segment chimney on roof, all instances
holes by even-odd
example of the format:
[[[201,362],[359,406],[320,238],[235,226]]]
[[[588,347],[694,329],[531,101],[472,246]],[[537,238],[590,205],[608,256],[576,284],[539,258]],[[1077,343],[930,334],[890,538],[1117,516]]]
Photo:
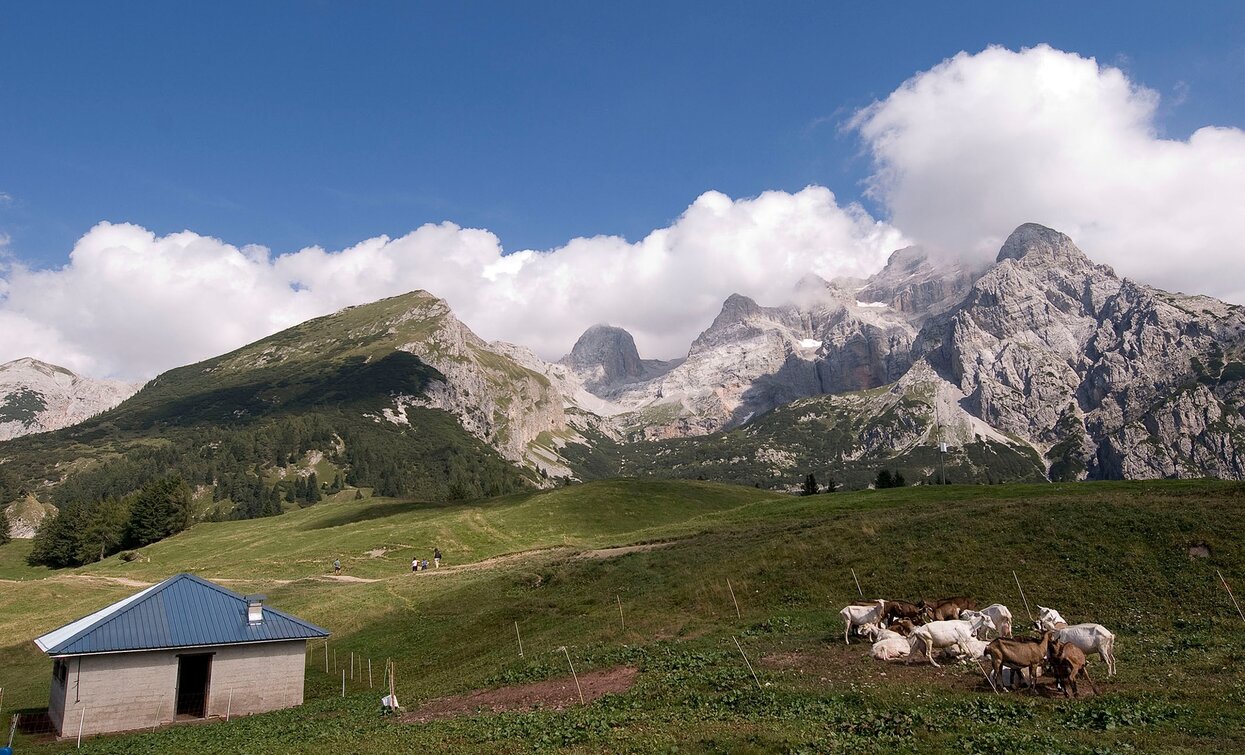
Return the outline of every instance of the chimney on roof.
[[[266,596],[262,595],[250,595],[246,597],[247,603],[247,616],[248,624],[253,625],[262,623],[263,619],[263,602]]]

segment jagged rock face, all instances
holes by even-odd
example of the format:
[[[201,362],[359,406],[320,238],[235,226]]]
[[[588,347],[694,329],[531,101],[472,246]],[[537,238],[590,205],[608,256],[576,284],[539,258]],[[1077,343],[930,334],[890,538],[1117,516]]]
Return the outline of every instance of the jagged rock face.
[[[738,293],[728,298],[712,324],[692,343],[686,359],[658,377],[603,389],[587,380],[584,387],[628,410],[620,422],[650,438],[698,435],[733,427],[791,401],[804,397],[872,388],[896,381],[913,364],[916,329],[932,314],[947,310],[948,300],[964,294],[976,273],[931,261],[921,249],[911,248],[895,252],[885,269],[866,282],[843,281],[831,283],[811,275],[799,281],[790,304],[768,308]]]
[[[933,260],[922,247],[908,247],[893,252],[884,269],[869,279],[857,295],[858,301],[884,303],[918,324],[943,313],[960,302],[973,283],[983,271],[972,265]]]
[[[54,430],[73,425],[116,406],[138,390],[139,385],[109,380],[98,380],[77,375],[67,369],[29,358],[22,358],[0,366],[0,441],[28,434]]]
[[[946,323],[936,360],[968,395],[969,409],[991,425],[1030,441],[1046,453],[1058,476],[1094,478],[1184,476],[1194,469],[1240,477],[1237,437],[1242,419],[1211,390],[1182,390],[1197,384],[1196,364],[1205,364],[1215,352],[1222,368],[1226,351],[1239,357],[1245,320],[1243,309],[1205,298],[1170,295],[1118,278],[1109,267],[1094,265],[1064,234],[1029,223],[1016,230],[1001,249],[996,266],[980,278]]]

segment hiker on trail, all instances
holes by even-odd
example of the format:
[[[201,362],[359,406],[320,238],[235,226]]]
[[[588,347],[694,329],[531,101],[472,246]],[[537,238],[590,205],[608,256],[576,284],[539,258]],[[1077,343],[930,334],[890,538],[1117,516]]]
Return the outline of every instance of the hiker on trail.
[[[333,563],[334,573],[336,575],[340,575],[341,571],[341,564],[340,559],[335,559]]]
[[[419,562],[418,558],[413,558],[411,564],[411,571],[414,572],[418,571]]]
[[[426,570],[429,568],[427,560],[423,560],[421,563],[421,568],[422,570]]]
[[[442,557],[439,548],[434,548],[433,560],[434,562],[434,568],[439,568],[440,562]]]

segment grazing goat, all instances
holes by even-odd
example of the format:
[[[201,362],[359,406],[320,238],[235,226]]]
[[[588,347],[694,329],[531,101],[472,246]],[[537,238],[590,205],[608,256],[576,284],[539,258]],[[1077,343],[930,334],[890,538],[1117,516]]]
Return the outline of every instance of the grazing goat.
[[[989,617],[981,617],[976,621],[947,620],[931,622],[916,628],[909,638],[910,646],[909,662],[918,655],[918,648],[934,666],[939,667],[934,658],[935,652],[947,647],[956,646],[963,650],[981,625],[990,623]]]
[[[885,622],[889,624],[901,620],[906,619],[912,621],[918,621],[921,615],[921,609],[915,604],[904,601],[886,601],[884,611]]]
[[[898,638],[893,637],[880,640],[873,644],[870,650],[870,655],[877,660],[889,660],[908,656],[910,652],[910,645],[907,639],[900,637]]]
[[[1058,611],[1047,607],[1043,607],[1039,605],[1039,615],[1038,619],[1035,623],[1036,628],[1040,632],[1066,627],[1068,624]]]
[[[1056,641],[1069,643],[1076,646],[1086,655],[1097,653],[1107,666],[1109,676],[1114,676],[1116,669],[1114,650],[1115,636],[1102,625],[1091,623],[1084,623],[1076,625],[1062,627],[1053,630],[1053,635]]]
[[[981,612],[991,618],[1001,637],[1012,638],[1012,615],[1009,609],[1005,605],[996,603],[986,607]]]
[[[997,625],[993,624],[993,619],[989,627],[979,620],[987,615],[983,612],[968,610],[962,610],[959,615],[959,619],[979,623],[980,625],[976,633],[977,638],[983,640],[988,639],[991,629],[997,629]]]
[[[1038,641],[1018,639],[997,638],[988,644],[987,651],[992,663],[991,679],[998,679],[1002,682],[1002,670],[1005,666],[1014,669],[1029,669],[1029,686],[1036,694],[1036,678],[1046,658],[1051,641],[1051,632],[1044,632]]]
[[[1058,642],[1048,649],[1048,661],[1059,686],[1063,689],[1065,697],[1074,696],[1079,696],[1077,681],[1078,675],[1084,676],[1089,682],[1093,692],[1097,694],[1096,688],[1088,675],[1086,668],[1086,658],[1084,653],[1080,648],[1073,644],[1065,642]]]
[[[839,612],[844,624],[844,634],[845,644],[850,644],[849,634],[853,627],[871,625],[881,625],[885,601],[880,599],[868,605],[850,605],[845,607]]]

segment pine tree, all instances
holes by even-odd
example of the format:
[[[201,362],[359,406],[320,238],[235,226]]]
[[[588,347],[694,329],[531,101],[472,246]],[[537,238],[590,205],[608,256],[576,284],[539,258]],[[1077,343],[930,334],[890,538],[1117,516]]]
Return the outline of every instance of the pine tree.
[[[818,492],[818,485],[813,473],[809,473],[805,478],[801,494],[805,496],[816,495]]]
[[[192,522],[192,512],[189,488],[180,476],[176,475],[144,485],[131,505],[126,541],[137,548],[155,542],[185,529]]]
[[[11,541],[10,522],[6,511],[0,507],[0,545],[6,544]],[[0,501],[0,506],[2,506],[2,501]]]
[[[834,477],[830,476],[827,481],[825,488],[822,492],[825,493],[834,493],[838,485]]]
[[[307,499],[309,503],[315,503],[321,501],[323,497],[320,488],[316,474],[313,470],[307,478]]]
[[[883,469],[878,471],[875,482],[875,486],[877,489],[881,489],[893,487],[893,482],[891,474],[889,470]]]

